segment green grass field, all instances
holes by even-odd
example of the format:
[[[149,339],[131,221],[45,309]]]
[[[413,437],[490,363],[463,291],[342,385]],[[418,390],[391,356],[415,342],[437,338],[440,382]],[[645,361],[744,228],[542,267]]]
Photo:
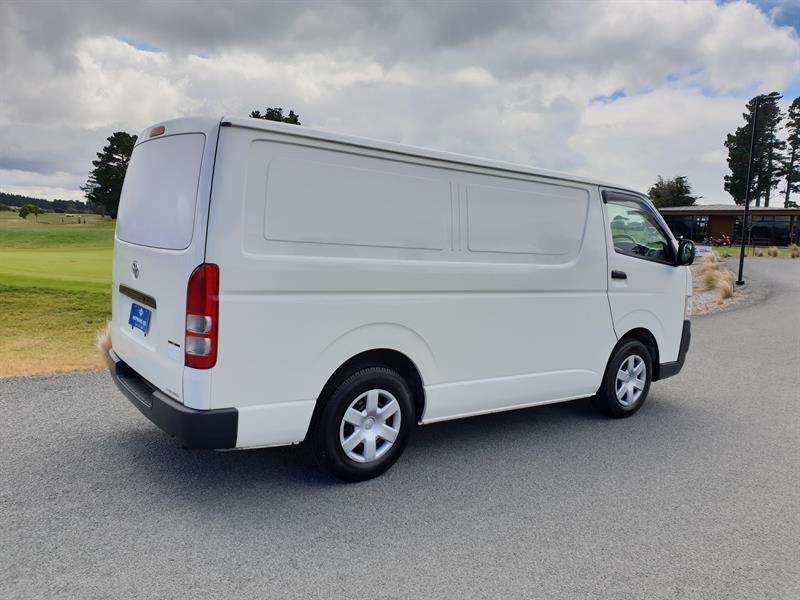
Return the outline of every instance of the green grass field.
[[[1,211],[0,216],[0,376],[51,373],[100,367],[102,363],[94,347],[97,332],[103,328],[110,317],[110,291],[114,222],[95,215],[80,216],[88,222],[78,225],[77,218],[55,213],[40,215],[37,222],[32,215],[23,221],[15,212]]]

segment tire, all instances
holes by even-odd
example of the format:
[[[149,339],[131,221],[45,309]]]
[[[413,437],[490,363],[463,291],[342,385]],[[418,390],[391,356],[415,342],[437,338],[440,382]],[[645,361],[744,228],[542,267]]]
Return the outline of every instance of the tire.
[[[632,339],[625,339],[617,348],[608,363],[601,386],[593,400],[596,407],[602,412],[613,418],[623,418],[631,416],[639,410],[646,400],[652,379],[653,370],[652,365],[652,358],[646,346],[640,342]],[[643,373],[640,366],[644,364]]]
[[[334,387],[330,394],[323,393],[319,401],[321,410],[314,421],[311,439],[313,451],[318,463],[337,478],[349,482],[357,482],[377,477],[391,467],[403,452],[415,424],[415,414],[411,391],[406,381],[394,370],[381,366],[365,366],[352,373]]]

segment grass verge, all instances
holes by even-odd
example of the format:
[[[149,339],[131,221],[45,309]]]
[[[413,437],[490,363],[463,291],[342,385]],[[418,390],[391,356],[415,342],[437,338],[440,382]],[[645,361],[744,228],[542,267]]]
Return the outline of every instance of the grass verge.
[[[96,332],[103,328],[110,316],[110,284],[114,224],[95,216],[81,217],[82,224],[77,225],[77,219],[53,214],[41,215],[38,221],[21,219],[14,213],[0,213],[0,376],[30,375],[99,368],[103,365],[95,348]]]

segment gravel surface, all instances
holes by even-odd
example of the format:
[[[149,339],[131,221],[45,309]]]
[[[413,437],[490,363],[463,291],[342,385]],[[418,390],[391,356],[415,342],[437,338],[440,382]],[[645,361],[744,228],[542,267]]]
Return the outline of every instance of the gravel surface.
[[[243,452],[184,451],[144,419],[115,389],[104,372],[0,380],[2,414],[0,510],[0,598],[469,598],[800,599],[800,409],[800,261],[751,261],[746,274],[770,291],[762,301],[694,320],[689,361],[680,376],[654,384],[647,405],[631,420],[610,420],[597,416],[585,400],[418,428],[404,457],[382,478],[358,485],[340,485],[316,470],[303,446]]]

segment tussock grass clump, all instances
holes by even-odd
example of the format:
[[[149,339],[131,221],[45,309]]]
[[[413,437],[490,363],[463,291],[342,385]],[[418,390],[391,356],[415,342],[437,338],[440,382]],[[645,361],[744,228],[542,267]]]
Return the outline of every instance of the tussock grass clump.
[[[771,246],[773,247],[769,247],[767,251],[769,256],[772,257],[778,257],[779,253],[777,247]]]
[[[713,253],[702,257],[695,263],[698,274],[708,289],[713,289],[715,286],[720,274],[719,266],[720,267],[719,259],[716,254]]]
[[[697,273],[707,290],[713,290],[716,294],[718,303],[722,303],[726,300],[734,296],[736,289],[736,273],[727,269],[722,269],[719,257],[716,253],[712,253],[703,257],[697,261],[696,265]]]
[[[111,348],[111,342],[110,331],[111,323],[108,321],[105,327],[97,331],[96,338],[96,347],[101,359],[105,363],[108,359],[108,353]]]
[[[717,284],[716,289],[718,300],[720,303],[734,295],[735,287],[735,275],[732,281],[730,277],[722,276]],[[734,274],[731,272],[727,272],[729,273]]]
[[[720,270],[713,270],[709,269],[704,272],[702,276],[704,284],[706,285],[707,289],[714,289],[720,281],[721,275]]]
[[[720,272],[723,280],[732,284],[735,284],[736,280],[736,274],[732,271],[726,270]]]
[[[800,247],[796,244],[792,244],[789,249],[791,258],[800,258]]]
[[[764,251],[760,249],[755,252],[755,256],[758,257],[764,257]]]

